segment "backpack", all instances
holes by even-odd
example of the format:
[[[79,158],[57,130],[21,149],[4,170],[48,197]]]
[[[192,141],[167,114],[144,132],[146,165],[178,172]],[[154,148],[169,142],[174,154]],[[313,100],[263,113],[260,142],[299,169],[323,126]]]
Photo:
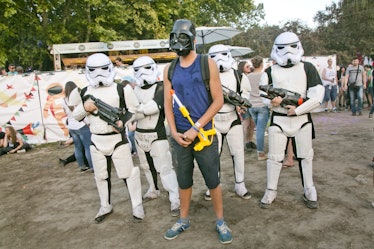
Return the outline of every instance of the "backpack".
[[[209,94],[210,98],[209,99],[212,103],[212,99],[210,93],[210,84],[209,86],[210,80],[210,73],[209,69],[208,58],[209,58],[207,54],[201,54],[200,59],[200,64],[202,76],[206,89]],[[171,81],[174,71],[176,65],[179,61],[179,57],[173,60],[170,64],[168,71],[168,79],[171,83]],[[237,90],[241,95],[241,89],[240,85],[242,77],[242,73],[241,75],[238,70],[234,69],[234,72],[237,84]]]

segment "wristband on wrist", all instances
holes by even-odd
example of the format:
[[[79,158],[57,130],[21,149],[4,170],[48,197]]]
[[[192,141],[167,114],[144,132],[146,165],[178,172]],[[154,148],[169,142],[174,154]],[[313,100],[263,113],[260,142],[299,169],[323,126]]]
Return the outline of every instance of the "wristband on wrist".
[[[195,131],[199,132],[199,128],[195,125],[192,126],[192,127]]]
[[[198,122],[196,122],[195,125],[199,130],[201,126],[202,125]]]

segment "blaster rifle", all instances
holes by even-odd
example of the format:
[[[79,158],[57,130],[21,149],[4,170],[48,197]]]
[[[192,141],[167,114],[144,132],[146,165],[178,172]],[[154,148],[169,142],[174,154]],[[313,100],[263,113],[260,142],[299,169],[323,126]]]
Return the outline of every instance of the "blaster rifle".
[[[120,132],[121,132],[125,129],[122,127],[120,127],[115,123],[120,120],[122,121],[124,126],[129,122],[132,117],[132,113],[127,111],[125,111],[120,108],[114,107],[91,95],[85,95],[84,97],[84,101],[85,101],[90,98],[93,102],[94,101],[95,105],[98,109],[97,113],[92,113],[92,115],[97,116],[98,116],[103,120]]]
[[[216,134],[216,132],[214,128],[211,129],[205,132],[203,128],[199,128],[198,137],[200,141],[199,142],[195,144],[194,149],[196,151],[200,151],[206,146],[210,146],[213,141],[213,136],[210,141],[207,136]],[[184,117],[187,118],[191,125],[194,126],[195,124],[193,120],[191,118],[189,112],[179,99],[174,90],[170,90],[170,93],[175,101],[179,107],[180,112],[181,112]]]
[[[246,109],[251,107],[252,106],[248,99],[244,98],[237,93],[238,92],[233,91],[225,86],[223,85],[222,84],[223,92],[223,96],[226,103],[228,103],[232,104],[236,106],[239,106],[242,110],[246,110]]]
[[[286,105],[298,106],[305,102],[307,100],[303,98],[302,98],[300,94],[296,92],[291,91],[281,88],[273,88],[273,86],[269,85],[259,85],[259,90],[263,91],[267,94],[260,94],[261,97],[263,97],[267,98],[271,100],[276,97],[280,96],[283,99],[281,103],[281,106],[288,106]]]

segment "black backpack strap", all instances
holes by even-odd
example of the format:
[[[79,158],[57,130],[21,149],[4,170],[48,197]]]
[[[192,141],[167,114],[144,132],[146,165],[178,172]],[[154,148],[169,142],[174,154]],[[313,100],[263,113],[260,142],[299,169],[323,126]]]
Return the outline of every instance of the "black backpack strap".
[[[117,89],[120,100],[120,107],[121,109],[125,109],[127,112],[127,108],[126,103],[124,97],[124,88],[122,84],[115,83],[117,84]]]
[[[200,64],[201,68],[202,78],[206,87],[207,91],[210,92],[210,73],[208,59],[208,55],[206,54],[201,54],[200,59]]]
[[[168,74],[167,76],[169,81],[171,82],[172,77],[174,73],[174,70],[176,65],[179,61],[179,57],[178,57],[174,59],[173,59],[170,64],[168,70]]]
[[[82,100],[83,104],[87,99],[88,98],[84,98],[84,96],[87,90],[87,86],[85,87],[84,88],[80,90],[80,96]]]
[[[238,71],[237,69],[233,69],[234,71],[234,73],[236,80],[237,83],[236,92],[240,94],[242,93],[241,88],[241,82],[243,74]]]
[[[202,78],[209,96],[209,103],[212,103],[213,101],[210,90],[210,75],[209,64],[208,60],[209,56],[206,54],[201,54],[200,57],[200,63]]]
[[[267,73],[268,79],[268,83],[270,86],[273,82],[272,81],[271,70],[271,66],[269,67],[264,71]]]

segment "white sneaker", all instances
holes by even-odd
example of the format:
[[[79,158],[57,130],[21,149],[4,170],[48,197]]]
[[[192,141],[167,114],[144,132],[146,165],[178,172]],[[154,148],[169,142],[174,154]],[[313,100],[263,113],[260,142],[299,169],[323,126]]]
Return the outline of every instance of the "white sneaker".
[[[94,221],[98,224],[104,221],[104,220],[108,215],[112,213],[113,209],[111,204],[107,207],[101,207],[99,210],[99,211],[95,217]]]
[[[275,199],[277,195],[277,191],[276,190],[272,190],[266,189],[265,193],[261,201],[260,202],[260,207],[265,209],[269,208],[272,203]]]
[[[139,205],[134,208],[133,209],[133,222],[136,223],[142,222],[145,216],[144,208],[143,207],[141,203],[140,205]]]
[[[244,182],[240,183],[236,183],[235,186],[235,191],[238,196],[244,199],[246,199],[246,200],[251,198],[251,194],[248,191],[246,187]]]
[[[204,199],[208,201],[212,200],[211,199],[211,197],[209,189],[204,193]]]
[[[143,197],[144,200],[149,199],[147,200],[157,199],[160,195],[160,190],[151,190],[149,189],[145,195]]]

